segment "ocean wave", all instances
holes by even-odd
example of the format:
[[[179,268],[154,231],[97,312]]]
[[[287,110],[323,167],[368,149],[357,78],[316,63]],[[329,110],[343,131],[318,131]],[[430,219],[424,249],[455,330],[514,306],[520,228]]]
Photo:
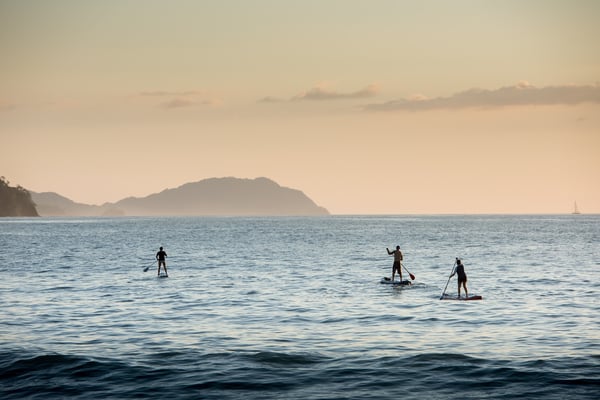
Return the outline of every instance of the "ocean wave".
[[[599,356],[522,361],[491,360],[450,353],[428,353],[408,356],[368,358],[364,357],[332,357],[317,353],[291,353],[268,351],[237,351],[202,354],[183,350],[158,353],[140,359],[111,359],[59,354],[35,354],[19,351],[7,351],[0,353],[0,394],[3,399],[114,398],[172,398],[176,399],[209,398],[312,398],[316,399],[335,398],[390,398],[401,396],[405,399],[440,398],[451,397],[505,399],[519,398],[538,399],[557,399],[567,397],[574,399],[595,399],[600,387]]]

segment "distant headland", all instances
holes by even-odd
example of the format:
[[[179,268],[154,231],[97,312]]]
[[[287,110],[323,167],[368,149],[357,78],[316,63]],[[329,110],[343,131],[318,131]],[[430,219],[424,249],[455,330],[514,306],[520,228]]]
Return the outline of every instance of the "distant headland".
[[[24,217],[39,216],[30,193],[25,189],[20,186],[12,187],[5,177],[0,177],[0,217]]]
[[[115,203],[106,203],[100,206],[77,203],[56,193],[30,193],[37,207],[37,212],[42,216],[313,216],[330,215],[326,209],[319,206],[301,191],[281,186],[268,178],[244,179],[228,177],[224,178],[212,178],[186,184],[141,198],[131,197],[123,199]]]

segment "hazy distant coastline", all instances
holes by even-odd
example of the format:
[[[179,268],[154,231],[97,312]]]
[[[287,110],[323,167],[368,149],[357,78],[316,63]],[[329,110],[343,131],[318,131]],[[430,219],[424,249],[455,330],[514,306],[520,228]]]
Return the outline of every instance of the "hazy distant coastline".
[[[39,215],[44,216],[191,216],[199,215],[208,216],[307,216],[330,215],[326,209],[319,206],[301,191],[281,186],[268,178],[244,179],[228,177],[226,178],[212,178],[186,184],[141,198],[131,197],[123,199],[115,203],[106,203],[100,206],[77,203],[56,193],[47,192],[41,193],[31,192],[32,198],[36,204]]]

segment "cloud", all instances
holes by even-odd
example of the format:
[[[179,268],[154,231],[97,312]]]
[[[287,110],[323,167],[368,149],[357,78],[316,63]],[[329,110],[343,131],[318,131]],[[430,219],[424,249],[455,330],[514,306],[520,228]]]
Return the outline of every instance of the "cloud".
[[[322,87],[315,87],[306,92],[303,93],[292,98],[293,101],[306,100],[318,100],[316,101],[327,100],[352,99],[366,98],[375,96],[378,92],[378,87],[374,83],[365,88],[355,92],[348,93],[344,93],[328,90]]]
[[[16,109],[16,105],[15,104],[4,101],[0,101],[0,112],[7,112]]]
[[[156,98],[164,100],[157,106],[167,110],[190,107],[201,105],[207,105],[212,106],[222,104],[221,100],[215,98],[211,98],[209,93],[202,91],[191,90],[187,91],[166,91],[159,90],[155,91],[143,91],[138,93],[138,96],[146,98]]]
[[[316,86],[307,91],[304,92],[293,97],[288,100],[271,96],[267,96],[259,100],[260,103],[278,103],[290,101],[329,101],[349,99],[359,99],[373,97],[379,92],[378,85],[372,84],[360,90],[353,92],[346,93],[330,90],[322,86]]]
[[[270,96],[266,96],[258,101],[260,103],[279,103],[284,102],[287,100]]]
[[[421,111],[441,109],[488,108],[496,108],[508,106],[543,105],[573,105],[583,103],[600,103],[600,85],[578,86],[574,85],[560,86],[535,87],[526,81],[522,81],[513,86],[503,87],[495,90],[473,89],[457,93],[449,97],[428,98],[420,95],[406,99],[395,100],[384,103],[367,104],[364,108],[369,111]]]

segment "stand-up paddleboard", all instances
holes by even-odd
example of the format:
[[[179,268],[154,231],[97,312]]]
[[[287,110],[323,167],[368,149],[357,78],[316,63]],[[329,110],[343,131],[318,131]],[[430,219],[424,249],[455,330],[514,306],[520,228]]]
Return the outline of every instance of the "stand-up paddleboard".
[[[482,296],[478,295],[473,295],[466,297],[463,296],[459,297],[456,295],[444,294],[440,300],[455,300],[460,301],[479,300],[483,300]]]
[[[157,278],[168,278],[168,275],[164,274],[160,274],[162,275],[158,275]]]
[[[382,284],[400,285],[401,286],[408,285],[412,285],[412,284],[409,280],[405,280],[401,281],[397,280],[392,281],[391,279],[387,277],[383,277],[380,282]]]

